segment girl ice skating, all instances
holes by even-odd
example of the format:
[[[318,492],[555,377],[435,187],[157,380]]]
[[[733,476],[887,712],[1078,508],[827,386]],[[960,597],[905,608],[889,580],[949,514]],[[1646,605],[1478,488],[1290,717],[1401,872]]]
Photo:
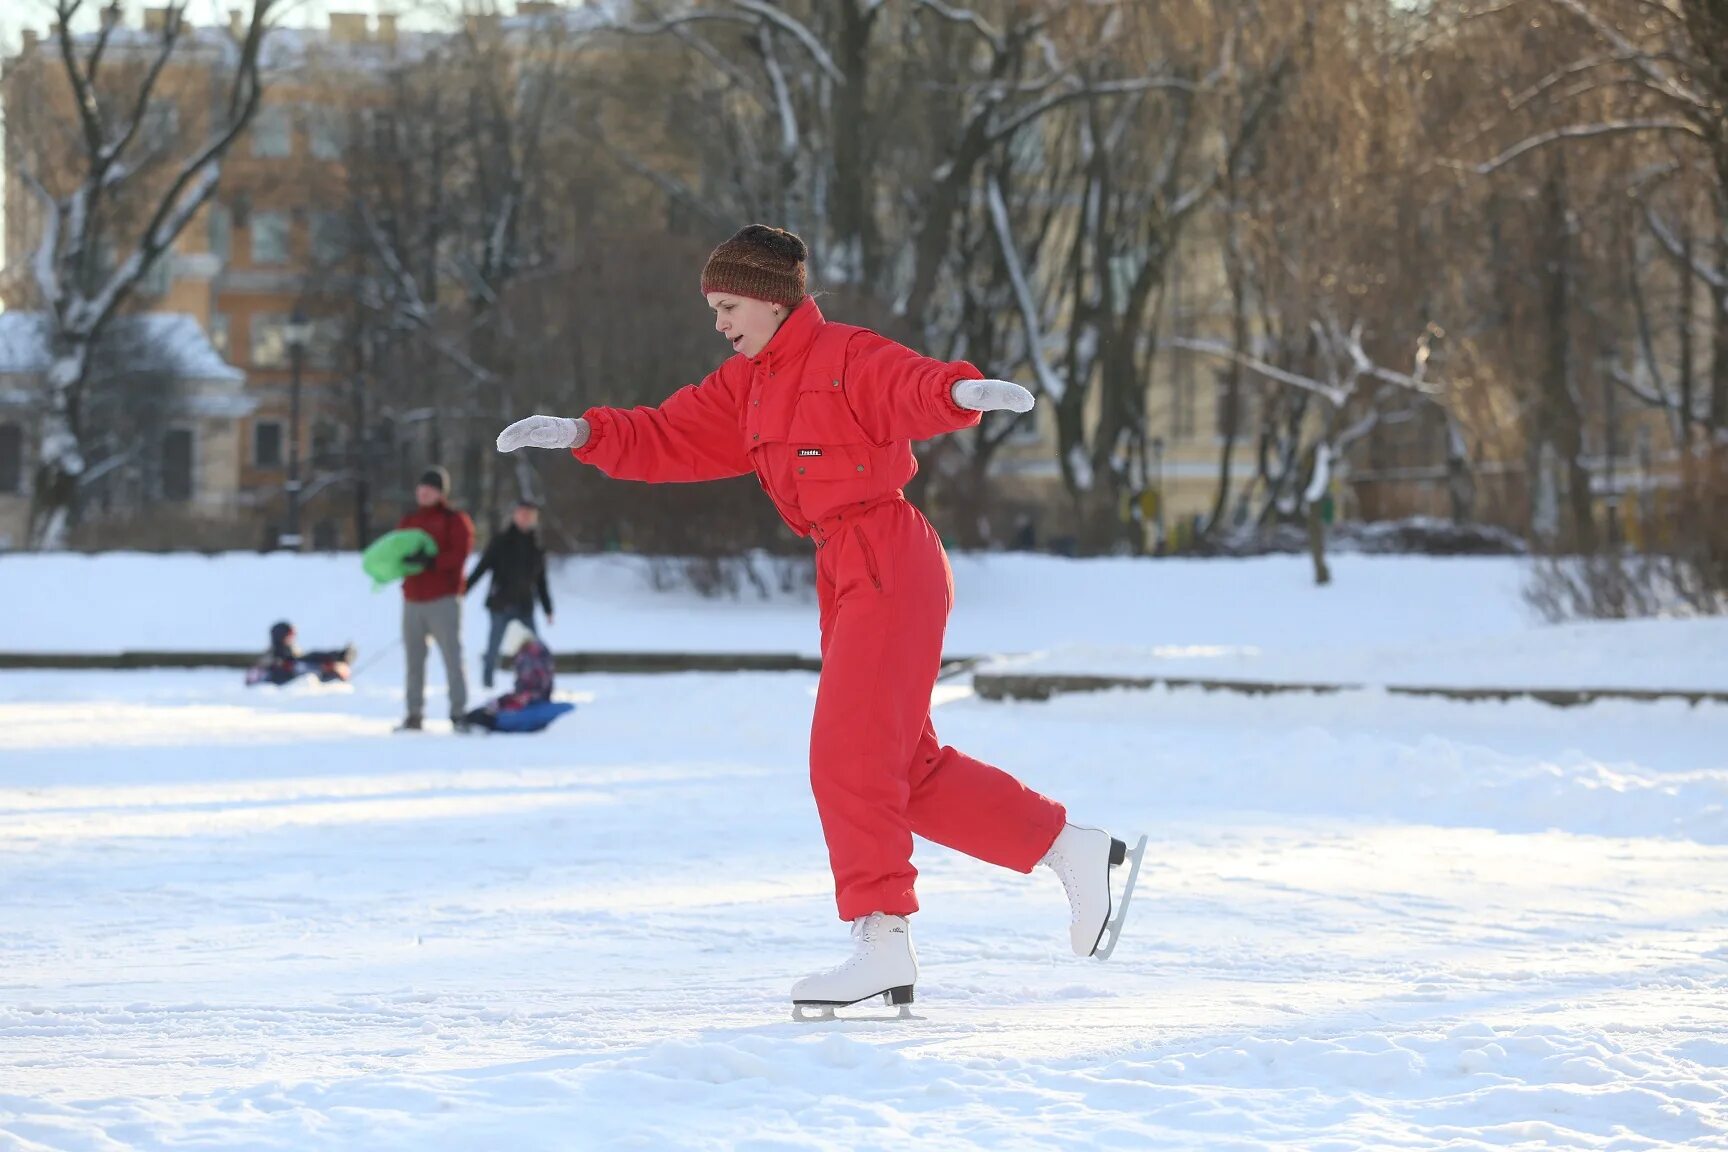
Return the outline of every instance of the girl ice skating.
[[[563,448],[614,478],[651,482],[696,482],[754,473],[789,527],[816,545],[822,665],[811,736],[810,777],[832,867],[839,915],[851,923],[856,947],[847,962],[796,982],[791,995],[798,1018],[881,995],[891,1004],[910,1004],[918,971],[907,918],[917,910],[912,834],[1026,874],[1043,862],[1060,876],[1071,906],[1071,944],[1076,954],[1107,956],[1121,928],[1122,912],[1112,921],[1111,870],[1131,854],[1105,831],[1067,824],[1064,806],[1027,788],[1005,772],[939,743],[929,713],[953,591],[949,564],[936,532],[901,491],[917,470],[910,442],[974,426],[986,410],[1029,411],[1034,397],[1017,383],[983,378],[971,363],[932,360],[866,329],[828,322],[806,292],[805,245],[792,232],[751,224],[714,250],[702,272],[701,288],[733,355],[698,385],[683,388],[657,407],[592,408],[576,419],[537,414],[508,426],[497,439],[500,452],[526,447]],[[1124,914],[1146,840],[1141,838],[1120,900]]]

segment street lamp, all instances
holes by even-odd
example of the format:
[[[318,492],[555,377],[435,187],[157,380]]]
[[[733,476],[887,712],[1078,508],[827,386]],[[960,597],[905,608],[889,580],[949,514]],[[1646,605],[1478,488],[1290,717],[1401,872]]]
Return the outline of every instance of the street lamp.
[[[300,516],[300,500],[301,486],[299,473],[301,424],[301,391],[304,351],[311,334],[311,326],[300,305],[296,304],[284,330],[284,339],[289,349],[291,373],[289,452],[289,466],[287,484],[287,530],[279,538],[279,546],[297,551],[301,548]]]

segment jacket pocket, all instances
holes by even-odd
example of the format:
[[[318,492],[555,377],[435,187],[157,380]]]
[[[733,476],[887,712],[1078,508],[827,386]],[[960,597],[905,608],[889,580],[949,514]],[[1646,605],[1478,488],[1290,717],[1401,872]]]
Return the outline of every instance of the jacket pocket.
[[[879,593],[883,590],[881,575],[876,556],[861,526],[854,525],[853,532],[859,545],[866,571],[872,583]]]

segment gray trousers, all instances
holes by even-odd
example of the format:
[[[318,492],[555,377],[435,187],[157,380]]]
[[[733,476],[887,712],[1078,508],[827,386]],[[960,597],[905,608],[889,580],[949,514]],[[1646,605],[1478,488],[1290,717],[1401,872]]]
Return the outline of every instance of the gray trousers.
[[[403,601],[403,640],[406,653],[406,709],[408,717],[419,718],[423,716],[425,672],[428,636],[437,642],[444,664],[451,716],[456,718],[465,714],[467,695],[462,659],[460,624],[460,600],[454,596],[426,602]]]

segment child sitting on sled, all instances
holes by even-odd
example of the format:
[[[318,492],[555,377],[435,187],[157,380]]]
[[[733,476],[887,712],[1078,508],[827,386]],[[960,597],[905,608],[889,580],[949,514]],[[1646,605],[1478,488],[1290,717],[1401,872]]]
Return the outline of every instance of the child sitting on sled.
[[[261,661],[248,670],[246,680],[248,685],[269,683],[280,686],[288,683],[305,674],[315,674],[321,682],[350,680],[352,662],[357,654],[352,643],[341,650],[327,650],[301,653],[295,643],[296,631],[289,621],[279,621],[271,627],[269,651]]]
[[[533,731],[542,727],[573,706],[553,704],[554,663],[552,654],[534,632],[519,620],[511,620],[505,628],[500,648],[500,654],[510,657],[515,677],[514,691],[466,714],[466,723],[492,731]]]

